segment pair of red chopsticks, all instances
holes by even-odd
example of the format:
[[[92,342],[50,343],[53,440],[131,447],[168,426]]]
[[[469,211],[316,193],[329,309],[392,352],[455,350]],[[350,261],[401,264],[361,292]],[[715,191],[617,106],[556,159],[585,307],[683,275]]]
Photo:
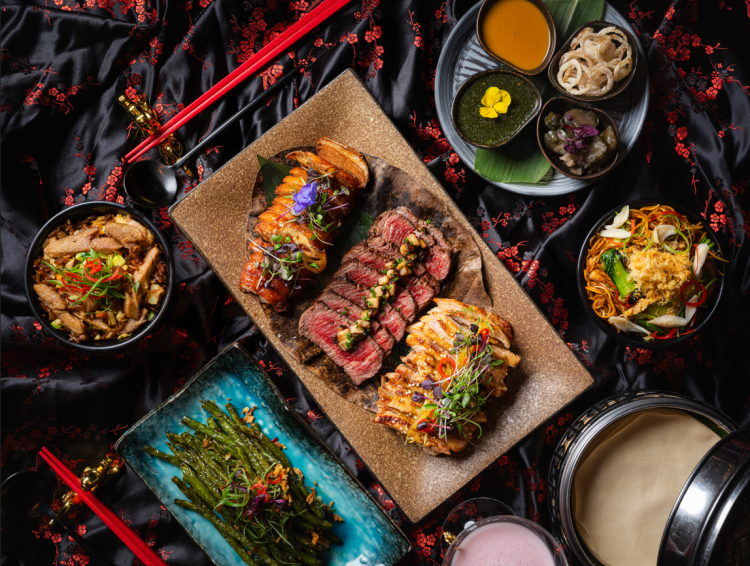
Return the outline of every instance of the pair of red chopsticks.
[[[131,163],[147,151],[155,146],[241,82],[271,61],[309,31],[323,22],[351,0],[324,0],[321,4],[300,19],[248,60],[189,105],[172,119],[125,156],[126,162]]]
[[[102,520],[146,566],[167,566],[165,562],[135,533],[114,513],[102,503],[90,492],[82,489],[79,478],[77,477],[45,447],[40,451],[40,455],[63,480]]]

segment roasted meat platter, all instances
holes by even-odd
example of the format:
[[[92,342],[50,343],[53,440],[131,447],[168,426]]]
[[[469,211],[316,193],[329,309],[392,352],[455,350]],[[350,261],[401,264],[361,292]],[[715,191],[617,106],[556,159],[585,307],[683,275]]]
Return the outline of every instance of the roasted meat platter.
[[[325,136],[313,147],[294,147],[263,159],[254,187],[247,227],[247,262],[241,276],[240,289],[259,296],[266,316],[285,349],[340,395],[356,405],[377,412],[381,375],[395,371],[410,349],[404,340],[409,326],[415,323],[436,297],[446,297],[491,310],[492,305],[483,285],[481,254],[468,232],[449,215],[444,205],[401,170],[376,157],[361,154]],[[302,213],[303,192],[314,186],[319,195],[318,206],[310,213]]]

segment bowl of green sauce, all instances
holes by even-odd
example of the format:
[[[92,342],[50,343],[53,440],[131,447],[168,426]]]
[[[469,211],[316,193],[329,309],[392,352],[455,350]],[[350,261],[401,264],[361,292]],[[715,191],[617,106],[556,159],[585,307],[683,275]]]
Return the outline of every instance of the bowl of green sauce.
[[[461,85],[453,99],[451,116],[454,128],[463,139],[474,146],[491,149],[503,146],[509,142],[539,114],[542,106],[542,98],[540,92],[530,80],[515,72],[504,70],[488,70],[472,75]],[[489,117],[482,114],[481,109],[488,106],[482,102],[490,88],[494,88],[506,93],[511,98],[507,108],[503,108],[504,97],[501,101],[500,111],[491,113]]]

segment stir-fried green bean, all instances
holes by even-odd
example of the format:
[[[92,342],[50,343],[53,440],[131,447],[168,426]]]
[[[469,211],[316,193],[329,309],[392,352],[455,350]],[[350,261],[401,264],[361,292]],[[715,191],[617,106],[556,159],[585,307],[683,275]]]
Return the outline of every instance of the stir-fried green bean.
[[[211,522],[248,566],[288,566],[295,565],[320,566],[323,562],[320,556],[331,542],[340,544],[341,540],[330,531],[334,524],[325,518],[327,513],[340,520],[303,482],[276,441],[268,438],[256,423],[247,424],[230,402],[226,404],[226,414],[212,401],[203,401],[202,406],[210,415],[206,425],[185,415],[181,422],[195,432],[166,433],[167,445],[174,454],[168,454],[149,446],[143,447],[147,453],[180,468],[183,478],[173,477],[172,481],[190,501],[175,499],[177,505],[201,514]]]

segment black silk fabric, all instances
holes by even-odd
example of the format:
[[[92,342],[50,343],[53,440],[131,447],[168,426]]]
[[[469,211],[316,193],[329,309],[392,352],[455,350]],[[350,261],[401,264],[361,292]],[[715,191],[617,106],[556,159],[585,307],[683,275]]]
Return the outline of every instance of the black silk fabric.
[[[53,476],[37,452],[45,445],[77,473],[101,459],[126,429],[182,387],[191,376],[227,345],[239,340],[264,365],[292,405],[324,439],[410,537],[414,548],[403,563],[431,565],[441,563],[440,537],[444,517],[458,502],[481,495],[504,501],[519,515],[549,526],[547,487],[549,461],[558,438],[576,416],[598,400],[632,387],[672,390],[713,404],[743,426],[750,426],[750,271],[748,267],[750,227],[750,2],[746,0],[612,0],[637,32],[647,54],[651,85],[648,116],[637,145],[613,174],[589,188],[562,197],[524,197],[490,186],[455,156],[436,117],[433,86],[438,58],[452,28],[472,3],[434,0],[356,0],[298,43],[259,76],[247,81],[177,133],[187,149],[296,64],[305,64],[305,76],[200,154],[193,166],[197,179],[182,178],[181,197],[347,68],[353,69],[479,232],[593,376],[596,385],[500,458],[419,524],[410,524],[202,259],[161,209],[150,214],[171,243],[176,258],[177,296],[168,318],[131,356],[87,357],[50,338],[31,314],[22,285],[22,267],[30,243],[47,218],[78,202],[105,200],[129,203],[122,187],[123,156],[138,143],[126,113],[117,104],[118,95],[143,93],[165,122],[317,4],[306,0],[4,0],[1,8],[0,99],[2,149],[2,476],[34,468]],[[727,285],[720,308],[708,328],[685,345],[659,352],[624,347],[601,333],[582,310],[574,276],[584,235],[605,211],[637,197],[666,197],[680,202],[702,216],[716,230],[726,258]],[[198,566],[211,562],[133,472],[128,469],[98,495],[170,564]],[[2,515],[2,565],[89,564],[89,556],[67,536],[33,523],[17,523]],[[68,521],[118,566],[140,563],[98,518],[85,509]],[[58,481],[57,499],[65,492]]]

